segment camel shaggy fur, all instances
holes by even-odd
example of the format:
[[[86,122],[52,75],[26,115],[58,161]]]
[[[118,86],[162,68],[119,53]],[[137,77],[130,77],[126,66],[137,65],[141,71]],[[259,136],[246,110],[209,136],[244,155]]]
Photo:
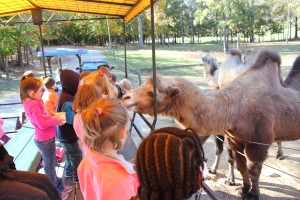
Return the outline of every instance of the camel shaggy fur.
[[[300,56],[298,56],[294,62],[292,67],[288,75],[284,81],[283,83],[284,85],[285,86],[292,89],[300,91]]]
[[[241,195],[246,199],[259,199],[259,179],[263,162],[265,161],[269,147],[273,141],[288,141],[300,139],[300,92],[283,86],[280,79],[280,67],[281,61],[280,57],[276,52],[265,50],[259,53],[255,62],[250,68],[220,90],[210,91],[203,91],[189,81],[179,78],[157,77],[157,112],[175,119],[181,125],[195,129],[199,136],[207,136],[213,133],[219,133],[230,129],[231,136],[226,135],[226,141],[229,146],[234,152],[234,156],[237,164],[237,168],[241,174],[243,179],[243,184],[241,190]],[[149,78],[143,85],[130,91],[123,97],[122,102],[125,107],[136,112],[153,115],[153,93],[152,78]],[[269,145],[261,145],[253,142],[265,143]],[[244,156],[236,152],[242,152]]]
[[[207,54],[201,57],[204,64],[204,77],[208,84],[212,89],[218,89],[223,87],[227,84],[233,80],[249,68],[250,66],[255,60],[256,55],[258,51],[254,49],[247,49],[245,53],[245,64],[242,60],[242,52],[237,49],[231,49],[225,62],[218,69],[215,58],[209,54]],[[209,173],[216,174],[218,169],[221,157],[223,150],[223,146],[224,136],[220,135],[215,136],[216,151],[216,155],[215,160],[212,166],[209,170]],[[228,152],[229,174],[226,183],[230,185],[235,185],[234,170],[234,162],[232,152],[229,148]],[[281,142],[278,142],[278,149],[276,157],[281,160],[285,158],[284,157],[282,149]]]

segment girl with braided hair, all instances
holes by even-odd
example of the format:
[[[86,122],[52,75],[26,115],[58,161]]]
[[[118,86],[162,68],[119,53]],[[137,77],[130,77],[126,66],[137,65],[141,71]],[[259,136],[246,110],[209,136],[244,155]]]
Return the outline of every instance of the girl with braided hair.
[[[198,192],[202,186],[202,172],[205,166],[204,159],[205,161],[204,154],[201,143],[196,133],[190,129],[183,130],[173,127],[165,127],[157,130],[151,133],[140,145],[137,152],[136,161],[136,168],[140,184],[137,196],[133,197],[132,200],[169,200],[200,199],[200,194]]]
[[[126,161],[123,156],[118,154],[117,152],[124,144],[127,134],[127,127],[129,120],[128,113],[118,100],[114,99],[103,98],[94,102],[86,109],[82,111],[82,116],[84,131],[84,135],[83,140],[89,149],[83,159],[78,168],[78,176],[82,193],[85,199],[90,200],[128,200],[137,193],[138,184],[139,186],[137,175],[133,167],[133,164]]]

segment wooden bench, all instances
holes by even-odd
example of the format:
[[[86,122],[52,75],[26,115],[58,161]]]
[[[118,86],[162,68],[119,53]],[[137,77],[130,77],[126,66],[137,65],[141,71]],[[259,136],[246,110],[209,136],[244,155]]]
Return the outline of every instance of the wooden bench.
[[[14,161],[16,165],[17,170],[35,172],[39,166],[39,165],[41,161],[41,155],[38,149],[35,144],[34,139],[34,128],[30,122],[25,122],[27,123],[23,125],[21,129],[19,129],[15,136],[11,139],[4,145],[9,154],[14,157]]]

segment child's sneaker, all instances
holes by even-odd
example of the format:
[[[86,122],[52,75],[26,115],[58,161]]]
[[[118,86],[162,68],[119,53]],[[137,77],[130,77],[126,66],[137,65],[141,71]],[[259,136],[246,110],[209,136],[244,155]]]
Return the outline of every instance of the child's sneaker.
[[[64,190],[61,194],[61,198],[62,200],[66,200],[68,197],[68,192],[64,192]]]
[[[69,193],[70,192],[74,189],[73,188],[72,186],[65,186],[63,192]]]

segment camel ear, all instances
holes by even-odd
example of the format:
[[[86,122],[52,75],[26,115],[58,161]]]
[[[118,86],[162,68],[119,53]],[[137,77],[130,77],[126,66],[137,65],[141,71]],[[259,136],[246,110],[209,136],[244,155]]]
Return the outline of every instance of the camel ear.
[[[167,90],[167,94],[169,97],[173,97],[179,94],[180,93],[180,89],[177,87],[169,87]]]

